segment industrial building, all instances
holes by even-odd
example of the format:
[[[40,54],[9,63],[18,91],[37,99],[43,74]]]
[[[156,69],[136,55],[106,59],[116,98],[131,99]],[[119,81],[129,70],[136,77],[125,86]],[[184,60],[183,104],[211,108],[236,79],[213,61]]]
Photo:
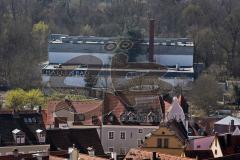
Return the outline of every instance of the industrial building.
[[[128,55],[128,63],[131,64],[135,63],[135,65],[131,65],[120,68],[112,67],[112,58],[118,53],[122,53],[122,49],[125,44],[120,44],[129,40],[120,40],[115,37],[71,36],[58,34],[54,34],[49,36],[48,63],[42,68],[42,78],[45,85],[49,87],[85,87],[85,82],[84,77],[87,71],[91,70],[95,72],[98,79],[96,86],[101,88],[111,86],[112,72],[117,72],[118,77],[116,77],[119,81],[133,78],[142,75],[148,74],[156,76],[161,80],[167,82],[173,86],[182,85],[180,86],[185,86],[194,80],[193,57],[194,47],[193,42],[186,38],[156,38],[151,42],[144,38],[139,44],[140,48],[140,52],[134,54]],[[150,68],[151,63],[162,67],[156,67]],[[150,48],[152,42],[152,48],[150,51]],[[135,67],[128,67],[133,66]]]

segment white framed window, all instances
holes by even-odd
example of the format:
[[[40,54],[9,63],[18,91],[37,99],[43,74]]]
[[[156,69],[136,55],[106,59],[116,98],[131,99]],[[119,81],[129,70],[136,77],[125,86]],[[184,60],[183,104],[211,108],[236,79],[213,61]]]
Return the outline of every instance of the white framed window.
[[[113,131],[109,131],[108,134],[108,139],[114,139],[114,132]]]
[[[126,139],[126,132],[120,132],[120,139]]]
[[[113,147],[109,147],[108,150],[110,152],[114,152],[114,148]]]
[[[17,135],[16,138],[16,143],[19,144],[24,144],[25,142],[25,136],[23,135]]]
[[[139,133],[143,133],[143,129],[139,129],[138,132]]]
[[[120,148],[120,153],[119,151],[120,155],[125,155],[126,153],[126,149],[124,148]]]

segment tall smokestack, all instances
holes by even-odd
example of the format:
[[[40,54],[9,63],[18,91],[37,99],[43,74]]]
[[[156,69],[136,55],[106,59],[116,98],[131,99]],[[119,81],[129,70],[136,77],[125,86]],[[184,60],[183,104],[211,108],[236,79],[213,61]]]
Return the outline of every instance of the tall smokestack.
[[[155,20],[153,19],[151,19],[149,25],[149,62],[153,62],[154,56],[154,24]]]

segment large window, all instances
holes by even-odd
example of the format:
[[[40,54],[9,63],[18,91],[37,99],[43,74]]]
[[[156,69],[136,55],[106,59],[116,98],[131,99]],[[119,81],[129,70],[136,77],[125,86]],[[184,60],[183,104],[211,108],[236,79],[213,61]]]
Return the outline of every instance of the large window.
[[[161,139],[163,138],[159,138],[157,141],[157,147],[162,148],[168,148],[169,146],[169,140],[167,138]]]
[[[126,133],[124,132],[120,132],[120,139],[126,139]]]
[[[164,139],[164,148],[168,148],[169,142],[169,140],[168,139]]]
[[[162,144],[162,139],[160,137],[157,141],[157,147],[162,148],[163,147]]]
[[[126,149],[124,148],[120,148],[120,155],[125,155],[126,153]]]
[[[112,131],[108,132],[108,139],[114,139],[114,133],[115,132]]]
[[[23,135],[17,135],[16,138],[16,143],[19,144],[24,144],[25,142],[25,136]]]

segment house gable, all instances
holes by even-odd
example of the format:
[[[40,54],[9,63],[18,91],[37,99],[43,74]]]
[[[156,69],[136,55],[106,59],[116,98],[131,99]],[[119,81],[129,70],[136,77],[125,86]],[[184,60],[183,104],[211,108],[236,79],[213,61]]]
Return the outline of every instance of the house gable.
[[[180,156],[183,152],[184,141],[183,143],[176,134],[176,133],[166,126],[160,126],[160,128],[155,131],[152,132],[150,137],[147,138],[144,143],[143,148],[144,150],[153,151],[169,154],[178,155]]]
[[[218,157],[222,157],[223,155],[219,141],[216,135],[210,147],[211,151],[212,150],[214,158]]]

